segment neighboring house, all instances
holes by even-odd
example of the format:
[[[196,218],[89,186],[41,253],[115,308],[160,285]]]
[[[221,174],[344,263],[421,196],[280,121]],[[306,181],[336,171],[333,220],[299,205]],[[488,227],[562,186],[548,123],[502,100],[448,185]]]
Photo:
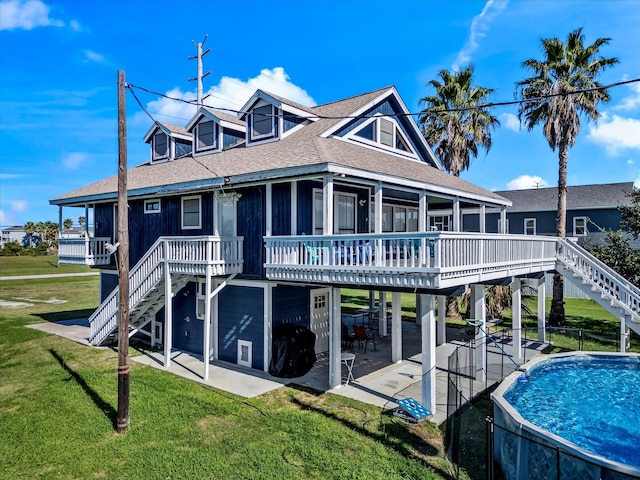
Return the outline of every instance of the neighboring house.
[[[0,248],[5,246],[4,245],[9,242],[17,242],[21,245],[25,245],[25,239],[28,246],[28,238],[25,231],[24,226],[12,226],[10,227],[2,227],[0,235]]]
[[[573,186],[567,187],[566,221],[566,237],[576,239],[580,244],[597,242],[603,237],[599,229],[612,230],[619,230],[621,217],[617,207],[631,205],[631,199],[626,195],[634,189],[632,181],[622,183]],[[557,187],[501,191],[494,192],[512,201],[512,205],[507,211],[508,232],[514,234],[542,235],[556,236],[556,223],[558,199]],[[498,230],[499,214],[488,216],[488,225],[493,225],[494,231]]]
[[[390,87],[310,108],[258,89],[236,117],[201,107],[184,128],[157,122],[145,135],[151,153],[148,161],[128,170],[128,196],[131,332],[164,349],[164,366],[170,365],[172,349],[183,350],[203,357],[203,376],[207,378],[211,358],[265,371],[273,358],[273,338],[281,325],[292,324],[308,327],[316,335],[315,352],[329,352],[329,388],[340,385],[341,286],[392,292],[393,304],[399,307],[401,291],[418,295],[417,320],[423,324],[423,404],[435,410],[435,345],[444,341],[444,308],[435,332],[435,297],[450,294],[472,284],[474,318],[483,318],[483,283],[510,282],[519,276],[538,276],[557,267],[556,238],[484,235],[487,210],[498,209],[504,219],[510,200],[444,172],[395,88]],[[61,208],[76,207],[93,210],[95,235],[80,244],[74,239],[60,239],[60,258],[66,263],[89,263],[101,270],[100,305],[90,319],[93,345],[113,339],[117,325],[117,271],[111,255],[118,241],[117,176],[113,176],[50,200]],[[390,333],[384,320],[378,333],[393,337],[390,363],[402,360],[400,308],[393,309]],[[462,217],[476,216],[474,233],[462,233]],[[380,294],[379,309],[386,319],[385,295]],[[514,356],[521,357],[519,341]]]

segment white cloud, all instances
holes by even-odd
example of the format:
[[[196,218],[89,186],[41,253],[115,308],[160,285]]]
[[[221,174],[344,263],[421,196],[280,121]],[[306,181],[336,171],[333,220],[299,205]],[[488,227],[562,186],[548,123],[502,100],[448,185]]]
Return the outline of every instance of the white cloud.
[[[106,59],[103,55],[98,53],[91,50],[85,49],[83,52],[85,59],[84,61],[86,62],[107,63]]]
[[[17,212],[21,212],[26,210],[28,206],[28,205],[27,201],[23,200],[15,200],[10,202],[10,206],[12,211]]]
[[[549,184],[539,176],[526,175],[522,175],[508,182],[507,187],[508,190],[516,190],[538,188],[546,187]]]
[[[50,10],[49,7],[39,0],[8,0],[0,2],[0,30],[11,30],[18,29],[31,30],[38,27],[49,26],[55,26],[59,27],[64,26],[64,22],[60,20],[49,17]]]
[[[291,82],[289,76],[282,67],[276,67],[272,69],[263,69],[258,76],[250,78],[246,81],[230,77],[222,77],[217,85],[210,87],[206,94],[210,96],[204,100],[204,104],[214,108],[231,110],[226,113],[233,114],[245,104],[258,88],[306,106],[315,106],[316,102],[305,90]],[[196,106],[181,102],[163,98],[147,103],[147,108],[153,116],[164,116],[169,123],[177,123],[184,124],[195,114]],[[195,92],[184,92],[178,88],[166,92],[167,96],[189,101],[195,101],[197,96]],[[143,113],[135,115],[138,119],[147,115]]]
[[[587,139],[594,143],[604,146],[609,154],[613,156],[618,155],[619,151],[630,149],[640,149],[640,119],[632,118],[627,118],[616,115],[611,116],[604,112],[598,124],[589,126],[589,132],[587,135]]]
[[[502,113],[499,117],[502,126],[512,131],[519,132],[521,128],[520,121],[517,116],[509,113]]]
[[[0,180],[4,180],[20,178],[24,177],[27,175],[21,174],[16,174],[0,173]]]
[[[17,222],[13,214],[12,214],[1,209],[0,210],[0,225],[5,226],[12,226],[17,224]]]
[[[634,164],[634,160],[632,159],[628,159],[627,162],[628,165],[632,165]]]
[[[619,104],[612,107],[612,110],[627,111],[634,110],[640,107],[640,83],[634,83],[627,86],[632,90],[632,94],[628,96],[623,98]]]
[[[479,47],[479,39],[485,36],[489,29],[489,25],[498,14],[507,7],[508,0],[487,0],[487,1],[481,13],[473,18],[470,29],[468,40],[458,54],[452,66],[452,70],[459,70],[461,66],[464,66],[470,62],[471,56]]]
[[[74,152],[66,155],[62,160],[62,164],[66,169],[73,170],[80,168],[84,164],[89,160],[89,156],[85,153],[78,152]]]

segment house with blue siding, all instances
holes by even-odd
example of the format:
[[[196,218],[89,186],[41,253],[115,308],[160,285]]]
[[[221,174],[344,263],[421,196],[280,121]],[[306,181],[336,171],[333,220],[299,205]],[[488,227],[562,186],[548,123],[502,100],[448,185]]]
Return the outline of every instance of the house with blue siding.
[[[274,355],[274,335],[283,324],[305,327],[315,334],[314,353],[328,352],[329,389],[341,385],[341,288],[363,288],[379,295],[380,318],[387,319],[384,292],[392,292],[393,304],[399,305],[402,291],[417,295],[417,322],[422,325],[423,365],[423,405],[435,410],[435,347],[444,341],[444,308],[436,312],[435,301],[469,285],[473,293],[472,310],[475,318],[484,320],[484,285],[519,281],[526,277],[538,278],[540,292],[544,292],[544,272],[558,268],[558,242],[554,237],[490,234],[488,218],[494,210],[505,226],[510,200],[445,172],[395,88],[388,87],[310,108],[258,89],[235,117],[203,106],[184,127],[156,122],[143,138],[150,146],[149,160],[128,170],[130,333],[164,352],[164,366],[170,366],[172,350],[186,351],[202,357],[202,377],[207,378],[212,359],[267,372]],[[117,296],[118,276],[110,246],[117,245],[117,176],[112,176],[50,200],[61,209],[78,208],[93,212],[94,234],[79,245],[60,240],[60,262],[89,264],[101,271],[100,305],[90,318],[92,345],[112,342],[118,327]],[[400,309],[393,309],[390,328],[385,320],[378,323],[378,334],[392,337],[389,364],[402,361],[402,335]],[[522,357],[517,327],[514,331],[514,357]],[[484,348],[477,348],[478,365],[483,365]],[[621,320],[635,326],[636,316]],[[544,323],[544,304],[538,321]]]

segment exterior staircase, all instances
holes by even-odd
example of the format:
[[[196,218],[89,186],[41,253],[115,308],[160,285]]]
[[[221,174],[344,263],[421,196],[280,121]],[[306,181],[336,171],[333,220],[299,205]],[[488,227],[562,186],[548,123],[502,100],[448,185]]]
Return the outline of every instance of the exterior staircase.
[[[225,238],[210,236],[197,237],[160,237],[129,272],[129,335],[145,331],[141,329],[148,324],[165,304],[165,283],[168,275],[171,280],[171,291],[175,294],[196,276],[210,275],[215,276],[225,276],[242,272],[242,245],[243,239],[239,237]],[[89,318],[90,328],[89,344],[101,345],[114,337],[118,326],[118,288],[116,287]]]
[[[640,335],[640,290],[623,277],[573,242],[563,238],[557,238],[557,263],[556,270],[568,280],[575,284],[591,298],[623,322],[628,327]]]

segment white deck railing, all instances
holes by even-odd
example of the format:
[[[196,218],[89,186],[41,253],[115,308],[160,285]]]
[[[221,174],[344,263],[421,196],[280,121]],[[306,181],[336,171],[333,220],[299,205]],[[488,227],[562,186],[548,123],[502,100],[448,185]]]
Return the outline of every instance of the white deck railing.
[[[79,264],[92,266],[107,265],[110,263],[110,255],[106,251],[105,243],[111,240],[109,237],[87,237],[78,238],[58,238],[58,262],[62,264]]]
[[[556,237],[488,234],[460,232],[418,233],[411,232],[400,234],[377,234],[314,236],[265,237],[267,277],[274,280],[320,281],[336,283],[424,288],[441,288],[517,275],[553,270],[555,265]]]
[[[559,239],[557,257],[559,262],[576,275],[580,277],[582,281],[598,289],[632,316],[631,320],[638,323],[640,312],[640,289],[602,262],[572,242],[565,239]]]
[[[164,264],[168,264],[170,273],[184,275],[205,275],[209,264],[212,268],[212,276],[229,275],[242,272],[243,260],[243,237],[226,237],[202,236],[200,237],[160,237],[129,272],[129,307],[132,311],[164,277]],[[118,288],[115,288],[90,317],[90,343],[99,344],[117,327],[118,321]]]

